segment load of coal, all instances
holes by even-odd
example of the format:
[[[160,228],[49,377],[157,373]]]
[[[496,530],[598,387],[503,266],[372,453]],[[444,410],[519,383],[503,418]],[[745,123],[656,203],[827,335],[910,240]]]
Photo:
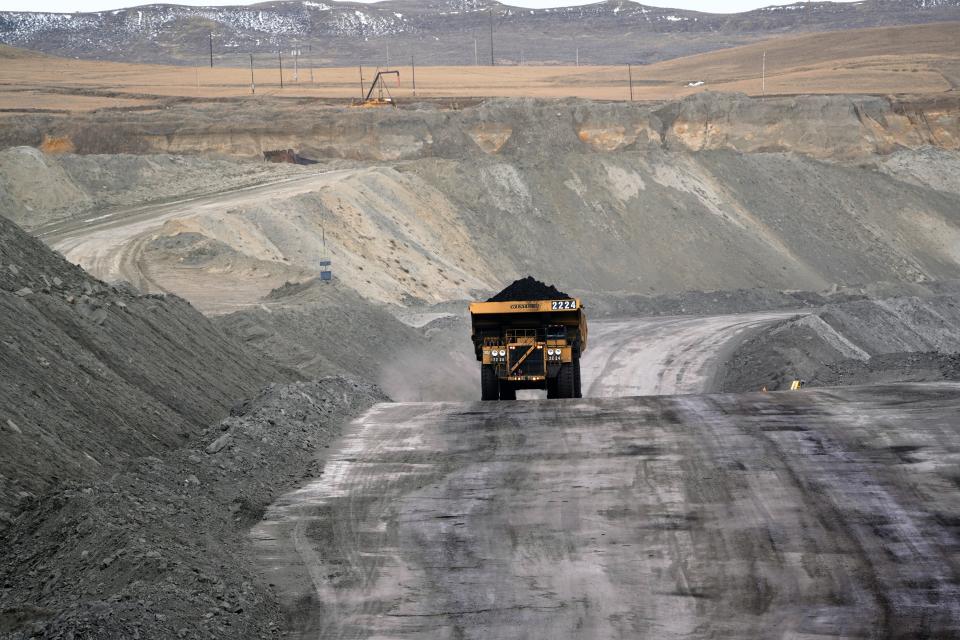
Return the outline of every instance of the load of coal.
[[[529,300],[545,300],[568,299],[572,297],[551,286],[539,281],[530,276],[515,281],[493,297],[489,298],[488,302],[520,301]]]

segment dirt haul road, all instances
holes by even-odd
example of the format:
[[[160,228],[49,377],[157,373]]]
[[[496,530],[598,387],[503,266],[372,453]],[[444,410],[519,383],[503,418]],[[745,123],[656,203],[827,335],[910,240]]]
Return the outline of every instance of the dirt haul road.
[[[718,362],[727,350],[739,343],[745,332],[768,323],[793,316],[800,312],[780,311],[706,317],[686,316],[591,322],[588,347],[581,365],[587,397],[616,397],[694,393],[712,390],[711,382]]]
[[[279,501],[253,533],[264,566],[303,638],[385,638],[902,637],[960,635],[960,595],[956,555],[960,500],[955,479],[960,384],[936,384],[734,395],[686,395],[492,403],[408,403],[379,405],[358,422],[329,458],[322,478]],[[693,319],[668,319],[636,329],[636,335],[689,334],[677,343],[652,347],[701,377],[650,376],[643,362],[620,360],[599,346],[621,330],[609,324],[592,333],[594,359],[584,370],[600,373],[588,388],[599,395],[652,387],[681,392],[708,381],[706,348],[697,355]],[[735,317],[701,320],[704,326],[742,331]]]
[[[102,216],[41,227],[34,232],[69,260],[105,281],[127,281],[146,292],[166,292],[165,288],[154,280],[143,259],[144,252],[166,222],[176,219],[186,232],[191,230],[190,221],[204,215],[229,220],[231,210],[240,206],[252,206],[312,192],[330,184],[349,171],[336,170],[283,178],[251,186],[163,203],[116,209]],[[233,299],[255,299],[283,282],[283,276],[276,282],[240,278],[222,291],[210,291],[209,282],[201,275],[193,282],[184,276],[178,284],[179,293],[185,293],[203,311],[225,312],[234,310]],[[240,238],[235,240],[256,246],[259,238]]]

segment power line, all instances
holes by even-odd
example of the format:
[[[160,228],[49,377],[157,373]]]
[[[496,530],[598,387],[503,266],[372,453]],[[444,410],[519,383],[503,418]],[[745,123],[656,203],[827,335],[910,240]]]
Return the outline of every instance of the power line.
[[[765,64],[766,52],[764,49],[762,56],[762,78],[761,85],[762,95],[765,96]]]

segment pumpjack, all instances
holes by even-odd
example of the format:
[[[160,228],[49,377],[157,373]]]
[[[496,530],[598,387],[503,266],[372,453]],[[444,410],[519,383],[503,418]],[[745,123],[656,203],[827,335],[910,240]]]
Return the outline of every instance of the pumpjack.
[[[392,70],[390,71],[378,71],[370,87],[365,96],[361,106],[373,106],[396,105],[384,80],[385,76],[396,75],[398,87],[399,86],[399,70]],[[377,95],[373,96],[376,91]]]

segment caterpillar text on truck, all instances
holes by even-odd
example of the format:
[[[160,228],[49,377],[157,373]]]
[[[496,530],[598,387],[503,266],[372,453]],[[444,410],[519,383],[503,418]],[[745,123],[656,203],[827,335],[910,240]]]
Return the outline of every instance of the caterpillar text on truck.
[[[481,363],[481,400],[515,400],[517,389],[546,389],[548,398],[581,398],[580,357],[587,347],[587,323],[580,299],[574,298],[561,299],[494,301],[470,303],[472,338],[477,358]]]

